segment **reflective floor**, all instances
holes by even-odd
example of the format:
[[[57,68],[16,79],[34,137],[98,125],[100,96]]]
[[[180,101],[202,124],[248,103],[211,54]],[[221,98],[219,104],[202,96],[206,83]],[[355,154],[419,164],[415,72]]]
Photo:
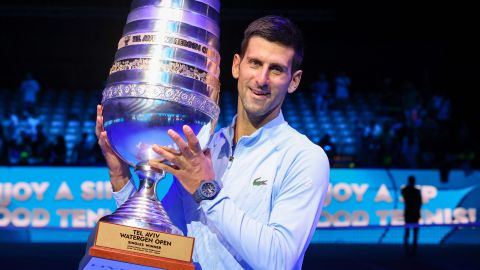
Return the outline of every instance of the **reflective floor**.
[[[417,255],[408,257],[401,246],[397,245],[311,245],[307,251],[303,269],[405,269],[479,269],[480,263],[480,243],[477,245],[419,246]],[[80,244],[12,244],[0,243],[0,269],[77,269],[78,263],[84,252],[84,245]]]

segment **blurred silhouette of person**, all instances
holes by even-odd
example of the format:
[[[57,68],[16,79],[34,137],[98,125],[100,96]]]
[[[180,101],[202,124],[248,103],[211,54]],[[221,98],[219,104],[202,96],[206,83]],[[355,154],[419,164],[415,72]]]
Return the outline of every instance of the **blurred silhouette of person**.
[[[50,147],[47,136],[44,130],[44,128],[42,124],[38,124],[36,127],[36,135],[33,140],[32,147],[32,154],[37,164],[48,164],[50,156],[51,147]]]
[[[439,122],[440,124],[445,125],[450,121],[451,117],[452,109],[451,100],[446,91],[444,90],[438,90],[432,97],[428,105],[430,111]]]
[[[21,165],[29,165],[31,161],[32,153],[32,140],[31,136],[24,131],[22,130],[20,134],[20,138],[17,142],[17,148],[19,152],[19,160],[18,164]]]
[[[450,151],[437,151],[439,152],[438,157],[439,161],[438,164],[440,175],[440,179],[442,183],[447,183],[449,180],[449,175],[454,163],[454,155],[450,153],[448,152]]]
[[[8,165],[9,161],[8,156],[8,149],[9,143],[8,139],[5,135],[5,133],[3,125],[0,125],[0,165]]]
[[[348,77],[346,73],[342,71],[343,72],[339,72],[335,78],[335,95],[336,101],[338,105],[343,106],[349,98],[350,96],[350,92],[349,88],[351,84],[351,80],[350,77]]]
[[[378,166],[380,163],[381,139],[383,132],[383,128],[381,124],[373,119],[370,119],[369,124],[364,127],[362,142],[366,148],[365,153],[368,153],[363,157],[366,163],[363,165],[370,166]]]
[[[73,162],[77,165],[86,165],[91,163],[92,162],[93,154],[91,150],[92,148],[90,144],[88,142],[88,134],[85,132],[83,132],[80,139],[74,147],[73,156]]]
[[[415,187],[415,178],[412,174],[408,178],[408,184],[401,189],[401,193],[404,199],[404,203],[405,207],[404,210],[405,228],[404,243],[404,247],[408,255],[413,255],[416,253],[418,237],[418,232],[419,228],[418,225],[421,214],[422,197],[420,189]],[[410,248],[409,242],[410,228],[413,228],[413,243]]]
[[[421,152],[420,151],[419,139],[417,135],[411,130],[409,130],[405,135],[402,140],[402,142],[401,151],[403,156],[404,164],[407,168],[414,168],[418,167],[418,158]]]
[[[380,96],[381,106],[382,110],[386,113],[388,113],[395,108],[398,104],[397,100],[395,96],[395,92],[393,88],[393,81],[391,77],[387,76],[385,77],[384,77],[379,88],[380,92]]]
[[[8,113],[8,119],[5,128],[5,135],[8,139],[12,139],[13,140],[19,136],[20,130],[19,125],[20,127],[20,117],[21,113],[20,110],[18,110],[10,109]]]
[[[322,112],[324,112],[328,111],[328,107],[330,102],[329,83],[324,72],[320,72],[317,80],[313,82],[310,86],[310,88],[313,92],[315,97],[315,109],[318,117]]]
[[[39,117],[34,111],[35,110],[30,110],[26,112],[26,131],[31,137],[36,138],[37,134],[37,127],[40,125],[41,121]]]
[[[414,127],[418,117],[418,113],[421,107],[422,102],[421,100],[421,96],[417,89],[415,85],[412,81],[407,81],[402,85],[400,90],[402,94],[401,98],[401,102],[406,119],[406,123],[408,127]]]
[[[334,158],[336,154],[336,147],[334,143],[332,142],[330,134],[329,135],[328,133],[324,135],[318,143],[318,144],[325,152],[327,156],[330,163],[330,166],[333,166]]]
[[[37,99],[37,95],[40,90],[40,85],[38,81],[34,78],[33,77],[31,73],[27,73],[21,83],[19,89],[22,95],[24,104],[24,108],[28,109],[33,107],[35,104]]]
[[[57,135],[56,140],[51,150],[51,164],[54,165],[65,165],[66,161],[66,145],[65,138],[61,135]]]

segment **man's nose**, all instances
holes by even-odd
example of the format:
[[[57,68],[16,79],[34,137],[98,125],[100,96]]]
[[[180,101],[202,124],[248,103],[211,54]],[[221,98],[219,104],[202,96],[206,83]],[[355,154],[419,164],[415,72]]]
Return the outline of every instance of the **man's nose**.
[[[269,68],[265,67],[261,69],[256,73],[256,81],[258,85],[262,87],[268,84],[269,79],[268,74],[268,69]]]

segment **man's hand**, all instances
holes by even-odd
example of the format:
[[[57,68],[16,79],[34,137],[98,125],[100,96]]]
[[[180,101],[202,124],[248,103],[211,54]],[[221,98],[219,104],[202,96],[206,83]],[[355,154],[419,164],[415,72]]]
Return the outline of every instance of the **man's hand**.
[[[150,160],[148,164],[154,168],[168,172],[173,174],[187,191],[192,194],[197,190],[202,180],[215,180],[215,175],[212,163],[210,151],[207,149],[204,153],[201,148],[199,142],[192,129],[188,125],[183,125],[183,131],[187,139],[187,143],[174,131],[170,129],[167,133],[177,145],[181,152],[179,153],[172,149],[155,145],[153,146],[153,150],[174,165],[168,165],[159,160]]]
[[[117,155],[113,150],[108,140],[106,132],[103,125],[103,108],[101,105],[97,105],[96,129],[95,130],[99,145],[105,158],[107,165],[109,169],[110,179],[113,191],[117,191],[121,190],[126,183],[131,179],[131,176],[128,164],[127,164],[121,159]]]

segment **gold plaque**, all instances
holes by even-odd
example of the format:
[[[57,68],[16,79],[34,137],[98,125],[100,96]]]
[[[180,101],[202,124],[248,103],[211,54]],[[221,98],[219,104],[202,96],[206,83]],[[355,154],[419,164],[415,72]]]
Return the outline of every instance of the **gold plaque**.
[[[139,228],[103,222],[99,222],[97,236],[95,245],[98,246],[145,254],[155,256],[188,262],[191,262],[194,242],[194,238],[160,232]]]

